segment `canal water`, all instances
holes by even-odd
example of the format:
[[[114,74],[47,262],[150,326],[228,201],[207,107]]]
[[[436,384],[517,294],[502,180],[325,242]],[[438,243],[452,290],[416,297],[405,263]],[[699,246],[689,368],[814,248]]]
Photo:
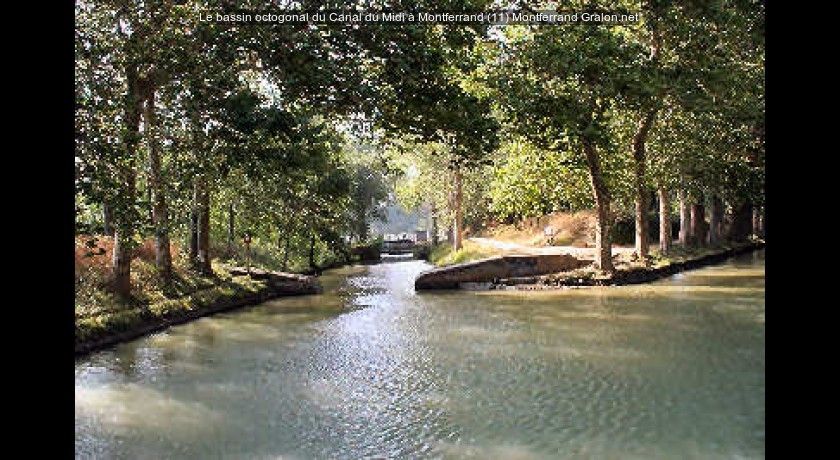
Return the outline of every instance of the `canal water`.
[[[325,295],[283,299],[203,319],[97,353],[75,362],[76,455],[83,458],[310,459],[410,458],[543,459],[703,459],[764,458],[765,446],[765,283],[764,250],[716,266],[688,272],[648,285],[550,291],[414,292],[413,278],[430,265],[417,260],[340,269],[324,274]]]

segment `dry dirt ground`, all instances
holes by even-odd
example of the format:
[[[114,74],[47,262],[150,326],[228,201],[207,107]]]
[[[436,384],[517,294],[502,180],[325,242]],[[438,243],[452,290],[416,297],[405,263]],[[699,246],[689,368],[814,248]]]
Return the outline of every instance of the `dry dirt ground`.
[[[595,228],[595,214],[591,211],[579,211],[570,213],[560,212],[544,216],[524,219],[516,224],[501,224],[485,230],[467,239],[472,242],[510,255],[523,254],[529,255],[540,254],[569,254],[581,259],[595,260],[594,240]],[[628,258],[635,250],[631,247],[613,245],[613,255],[620,259]],[[549,244],[549,240],[545,233],[546,227],[551,227],[553,244]]]
[[[594,260],[595,254],[595,247],[557,246],[530,246],[483,237],[473,237],[467,239],[483,246],[488,246],[503,252],[509,255],[525,255],[548,254],[569,254],[574,256],[579,259],[583,259]],[[634,252],[634,247],[619,247],[613,246],[613,255],[616,256],[622,255],[628,257]],[[650,248],[654,249],[653,244]]]

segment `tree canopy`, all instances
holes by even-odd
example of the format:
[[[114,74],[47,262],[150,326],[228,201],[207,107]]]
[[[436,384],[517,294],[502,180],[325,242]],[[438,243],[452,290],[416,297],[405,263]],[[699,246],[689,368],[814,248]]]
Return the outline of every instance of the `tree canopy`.
[[[156,240],[156,264],[166,279],[171,271],[170,240],[175,241],[193,269],[212,274],[212,259],[237,260],[240,237],[251,234],[283,270],[296,263],[315,269],[330,260],[347,259],[350,245],[370,241],[369,225],[393,193],[407,207],[422,208],[435,215],[459,245],[465,226],[475,229],[495,221],[594,207],[598,216],[596,265],[610,272],[613,227],[617,217],[634,216],[638,257],[646,259],[654,192],[668,208],[673,194],[682,208],[709,205],[708,240],[714,242],[728,228],[733,238],[744,238],[743,219],[764,207],[764,5],[754,0],[688,1],[649,0],[532,2],[520,8],[595,9],[637,12],[639,21],[597,24],[523,24],[327,21],[254,23],[201,20],[201,16],[266,10],[265,2],[87,0],[76,2],[76,185],[78,230],[114,238],[111,290],[129,297],[132,251],[145,237]],[[277,8],[319,10],[489,11],[498,4],[481,0],[402,2],[319,1],[273,5]]]

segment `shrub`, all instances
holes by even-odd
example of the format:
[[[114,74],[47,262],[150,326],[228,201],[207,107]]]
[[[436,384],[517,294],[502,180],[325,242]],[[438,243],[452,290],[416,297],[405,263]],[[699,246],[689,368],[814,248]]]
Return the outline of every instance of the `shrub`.
[[[431,244],[427,242],[425,243],[419,243],[414,246],[413,250],[413,254],[414,258],[424,260],[429,260],[431,253]]]

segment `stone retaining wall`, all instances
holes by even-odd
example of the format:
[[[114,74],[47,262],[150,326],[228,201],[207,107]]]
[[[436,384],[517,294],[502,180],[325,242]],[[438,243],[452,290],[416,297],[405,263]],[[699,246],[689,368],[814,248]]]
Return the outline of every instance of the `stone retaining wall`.
[[[486,282],[501,278],[534,276],[576,269],[590,264],[592,261],[580,260],[568,254],[547,254],[543,255],[522,255],[500,256],[433,269],[419,274],[415,281],[415,290],[432,289],[456,289],[462,283]]]

